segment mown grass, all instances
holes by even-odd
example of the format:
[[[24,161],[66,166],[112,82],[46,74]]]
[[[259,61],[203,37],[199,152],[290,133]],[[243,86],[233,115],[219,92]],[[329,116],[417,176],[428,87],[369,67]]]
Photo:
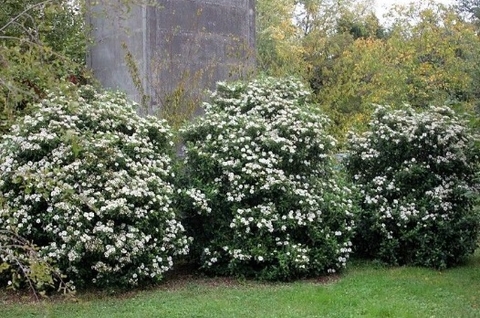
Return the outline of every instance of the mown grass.
[[[281,284],[268,284],[217,279],[207,279],[169,280],[168,285],[149,290],[117,295],[90,292],[77,295],[76,301],[55,300],[38,303],[15,302],[5,291],[0,291],[0,298],[3,302],[0,317],[90,317],[94,318],[111,317],[343,317],[480,317],[480,253],[478,253],[464,266],[444,271],[408,267],[386,268],[367,262],[356,262],[341,276],[335,279],[318,281],[312,280]]]

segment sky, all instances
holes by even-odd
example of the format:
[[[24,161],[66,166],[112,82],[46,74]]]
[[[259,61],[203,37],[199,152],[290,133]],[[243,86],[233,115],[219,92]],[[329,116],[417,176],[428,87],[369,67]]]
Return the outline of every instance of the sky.
[[[377,16],[380,17],[388,10],[386,9],[390,7],[394,4],[402,4],[406,5],[412,2],[419,2],[421,1],[409,0],[391,0],[385,1],[379,0],[375,0],[376,10]],[[447,5],[455,4],[456,0],[436,0],[435,2],[441,3]]]

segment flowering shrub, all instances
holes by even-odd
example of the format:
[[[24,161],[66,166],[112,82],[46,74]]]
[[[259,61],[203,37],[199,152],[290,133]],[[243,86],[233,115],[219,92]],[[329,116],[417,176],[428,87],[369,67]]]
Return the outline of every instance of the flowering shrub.
[[[336,271],[345,266],[351,250],[353,204],[350,199],[351,189],[343,185],[334,166],[334,160],[330,153],[335,146],[335,140],[325,133],[327,118],[313,112],[307,103],[308,93],[302,84],[292,79],[278,80],[267,78],[248,83],[218,84],[217,92],[213,93],[210,104],[205,105],[205,116],[183,130],[185,145],[185,173],[190,185],[182,192],[184,210],[186,214],[185,223],[194,238],[195,253],[200,259],[201,266],[209,273],[254,277],[262,279],[281,280]]]
[[[0,252],[3,260],[0,264],[0,283],[3,284],[3,280],[8,280],[5,282],[8,288],[17,289],[23,287],[27,287],[36,299],[39,300],[39,295],[44,295],[46,288],[56,288],[62,290],[66,293],[74,292],[74,286],[70,283],[65,283],[61,273],[52,261],[40,256],[36,247],[30,242],[12,232],[5,230],[0,230]]]
[[[187,253],[187,240],[182,227],[171,204],[174,193],[171,181],[173,176],[170,150],[172,145],[170,132],[165,123],[152,117],[142,118],[136,115],[133,105],[122,95],[113,93],[97,93],[90,86],[81,90],[77,98],[49,95],[33,116],[27,116],[6,135],[0,145],[0,196],[4,198],[0,209],[0,227],[13,232],[38,246],[40,255],[55,262],[61,271],[78,286],[93,283],[99,285],[134,285],[147,280],[159,280],[164,272],[172,268],[172,256]],[[9,254],[0,252],[2,262],[9,262]]]
[[[473,208],[475,196],[475,184],[474,177],[478,170],[478,158],[472,145],[473,137],[451,109],[444,107],[434,107],[420,114],[410,109],[393,111],[385,107],[380,107],[375,113],[368,132],[362,136],[350,136],[350,155],[347,161],[347,169],[359,185],[363,197],[362,210],[354,245],[359,254],[378,259],[391,264],[411,264],[439,268],[443,268],[457,264],[462,261],[475,250],[479,231],[479,215]]]

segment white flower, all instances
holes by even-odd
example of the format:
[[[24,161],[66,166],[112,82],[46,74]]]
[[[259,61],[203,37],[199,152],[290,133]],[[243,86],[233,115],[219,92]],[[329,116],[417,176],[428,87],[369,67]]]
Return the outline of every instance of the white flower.
[[[210,213],[204,213],[201,199],[197,198],[188,204],[198,223],[198,230],[205,234],[200,238],[202,247],[208,246],[215,257],[219,253],[226,258],[217,264],[203,254],[203,266],[214,272],[220,267],[230,263],[239,268],[250,266],[252,258],[261,263],[265,258],[272,259],[288,256],[289,267],[304,273],[312,268],[307,265],[314,257],[320,258],[324,255],[309,255],[308,249],[315,244],[328,244],[324,250],[334,249],[349,240],[353,226],[351,202],[346,202],[350,192],[337,185],[336,174],[330,150],[337,142],[327,134],[325,129],[329,119],[323,115],[310,111],[305,102],[309,92],[296,80],[261,79],[247,84],[233,84],[219,83],[217,92],[213,93],[210,103],[206,104],[204,116],[183,129],[186,147],[185,163],[193,180],[187,191],[198,191],[208,194]],[[291,232],[313,231],[305,234],[318,238],[304,243],[302,239],[289,237]],[[324,236],[339,230],[342,234],[325,241]],[[273,234],[277,239],[271,245],[263,247]],[[325,267],[335,264],[339,255],[334,255]],[[336,213],[341,222],[332,222],[331,213]],[[262,244],[262,256],[258,256],[258,244]],[[316,253],[321,254],[323,249],[315,249]],[[261,264],[270,267],[266,262]]]
[[[70,278],[81,281],[79,268],[94,270],[94,282],[109,281],[109,275],[124,277],[126,285],[134,272],[136,276],[132,283],[136,284],[138,279],[150,277],[150,271],[157,267],[156,277],[161,277],[161,273],[171,268],[171,261],[161,261],[169,256],[184,254],[188,251],[188,240],[185,236],[182,224],[177,221],[173,206],[173,187],[169,182],[172,175],[172,160],[167,154],[172,137],[165,122],[151,117],[144,118],[137,116],[133,104],[122,95],[114,93],[96,93],[89,87],[82,87],[80,95],[89,91],[92,98],[50,95],[32,116],[26,117],[6,135],[0,145],[0,195],[11,202],[6,210],[0,214],[0,229],[12,219],[20,233],[36,243],[39,223],[42,227],[40,255],[54,259],[57,264],[68,264],[60,270]],[[5,186],[5,180],[17,180],[15,196]],[[133,266],[139,259],[144,263],[145,269],[139,270]],[[24,157],[24,151],[37,154],[30,157]],[[208,210],[205,199],[201,206]],[[45,242],[45,237],[51,237],[51,241]],[[98,255],[98,259],[92,259],[92,255]]]

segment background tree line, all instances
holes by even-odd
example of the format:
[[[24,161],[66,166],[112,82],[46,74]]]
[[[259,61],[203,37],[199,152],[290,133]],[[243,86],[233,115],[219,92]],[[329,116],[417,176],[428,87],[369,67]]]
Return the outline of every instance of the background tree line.
[[[257,72],[275,76],[297,76],[309,84],[314,93],[314,99],[334,120],[334,133],[342,137],[349,128],[364,125],[375,104],[388,104],[398,108],[407,103],[419,109],[432,104],[445,104],[478,117],[480,106],[480,41],[478,33],[480,26],[480,0],[458,0],[453,7],[446,7],[433,1],[423,1],[421,6],[392,7],[385,21],[374,14],[373,0],[257,0]],[[6,131],[16,116],[28,113],[32,103],[44,97],[47,91],[62,88],[65,83],[83,83],[91,81],[85,62],[86,50],[89,41],[88,28],[85,22],[85,0],[70,1],[60,0],[4,0],[0,12],[0,133]],[[129,5],[137,0],[121,0],[120,5]]]
[[[258,64],[260,71],[273,75],[297,75],[309,83],[315,94],[315,100],[334,120],[334,129],[337,136],[343,136],[350,127],[364,125],[375,104],[387,104],[400,108],[406,103],[416,108],[424,108],[430,105],[448,105],[456,109],[475,115],[472,120],[478,119],[480,91],[479,79],[480,65],[478,57],[480,52],[479,23],[480,1],[457,1],[455,6],[447,7],[433,1],[424,1],[406,6],[393,6],[382,21],[375,15],[373,1],[365,0],[336,1],[330,0],[276,0],[272,6],[272,1],[257,1],[258,49]]]

